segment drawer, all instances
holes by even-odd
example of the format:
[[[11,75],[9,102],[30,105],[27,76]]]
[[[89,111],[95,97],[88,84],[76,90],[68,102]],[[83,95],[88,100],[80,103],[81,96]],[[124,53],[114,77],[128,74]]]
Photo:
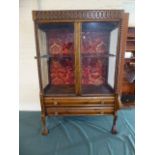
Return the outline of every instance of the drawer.
[[[83,97],[77,98],[79,97],[75,98],[46,98],[45,96],[44,101],[44,105],[47,106],[52,106],[50,105],[55,106],[87,106],[85,105],[90,106],[113,106],[114,104],[114,98],[98,98],[100,97],[96,98],[97,97],[93,98],[87,98]]]
[[[61,115],[76,115],[74,116],[79,115],[96,115],[113,114],[114,112],[114,107],[48,107],[50,108],[46,108],[46,113],[49,115],[56,115],[54,116]]]

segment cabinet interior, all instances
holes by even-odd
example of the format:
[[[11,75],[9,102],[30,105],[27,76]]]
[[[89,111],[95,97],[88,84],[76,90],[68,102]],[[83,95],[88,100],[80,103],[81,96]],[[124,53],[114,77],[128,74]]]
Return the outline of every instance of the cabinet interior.
[[[115,76],[117,71],[116,64],[117,63],[118,43],[117,41],[119,36],[119,23],[114,21],[110,22],[99,21],[101,22],[81,22],[79,27],[74,23],[70,22],[66,23],[58,22],[60,23],[53,23],[39,24],[38,32],[40,57],[42,85],[44,90],[45,95],[62,95],[66,96],[71,95],[76,96],[76,89],[80,88],[80,95],[86,95],[109,94],[114,93],[115,89]],[[79,79],[80,82],[78,83],[77,79]],[[79,87],[76,86],[79,85]]]

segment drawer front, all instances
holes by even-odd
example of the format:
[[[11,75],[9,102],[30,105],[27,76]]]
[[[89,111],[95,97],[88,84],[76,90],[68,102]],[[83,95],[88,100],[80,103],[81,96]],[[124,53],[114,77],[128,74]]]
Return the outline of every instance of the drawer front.
[[[44,102],[45,106],[113,106],[114,104],[114,98],[44,98]]]
[[[114,112],[114,107],[48,107],[50,108],[46,108],[46,113],[49,115],[56,115],[54,116],[61,115],[76,115],[74,116],[79,115],[102,115],[106,114],[104,115],[113,114]]]
[[[88,115],[98,115],[109,114],[113,114],[114,112],[114,98],[96,97],[81,97],[65,98],[57,97],[59,98],[52,97],[54,98],[46,97],[45,96],[44,101],[45,109],[47,114],[50,115]]]

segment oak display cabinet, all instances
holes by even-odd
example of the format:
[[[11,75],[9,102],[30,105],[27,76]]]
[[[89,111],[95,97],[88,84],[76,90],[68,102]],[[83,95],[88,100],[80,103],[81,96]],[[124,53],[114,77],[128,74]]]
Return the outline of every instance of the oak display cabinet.
[[[112,133],[116,133],[116,128],[117,110],[119,109],[121,89],[121,83],[123,66],[124,62],[123,62],[127,32],[128,18],[128,14],[121,10],[70,10],[66,11],[33,11],[33,17],[35,30],[36,48],[37,54],[36,59],[37,59],[40,89],[41,115],[43,128],[42,133],[47,136],[48,130],[46,124],[46,116],[67,115],[114,115],[114,119],[112,129]]]

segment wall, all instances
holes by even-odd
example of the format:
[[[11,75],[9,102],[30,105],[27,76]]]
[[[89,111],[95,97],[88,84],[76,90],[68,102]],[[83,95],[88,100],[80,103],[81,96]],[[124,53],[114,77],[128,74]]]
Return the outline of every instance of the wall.
[[[19,60],[20,82],[19,80],[20,90],[19,99],[20,107],[19,105],[20,110],[40,110],[39,93],[38,77],[36,59],[35,61],[34,57],[36,54],[35,48],[34,31],[32,17],[32,13],[31,15],[32,10],[62,10],[73,9],[71,10],[78,9],[125,9],[127,13],[128,12],[130,13],[129,22],[129,26],[134,26],[134,0],[20,0],[20,5],[19,12],[20,10],[19,23],[20,40],[19,43],[19,56],[20,54]]]

